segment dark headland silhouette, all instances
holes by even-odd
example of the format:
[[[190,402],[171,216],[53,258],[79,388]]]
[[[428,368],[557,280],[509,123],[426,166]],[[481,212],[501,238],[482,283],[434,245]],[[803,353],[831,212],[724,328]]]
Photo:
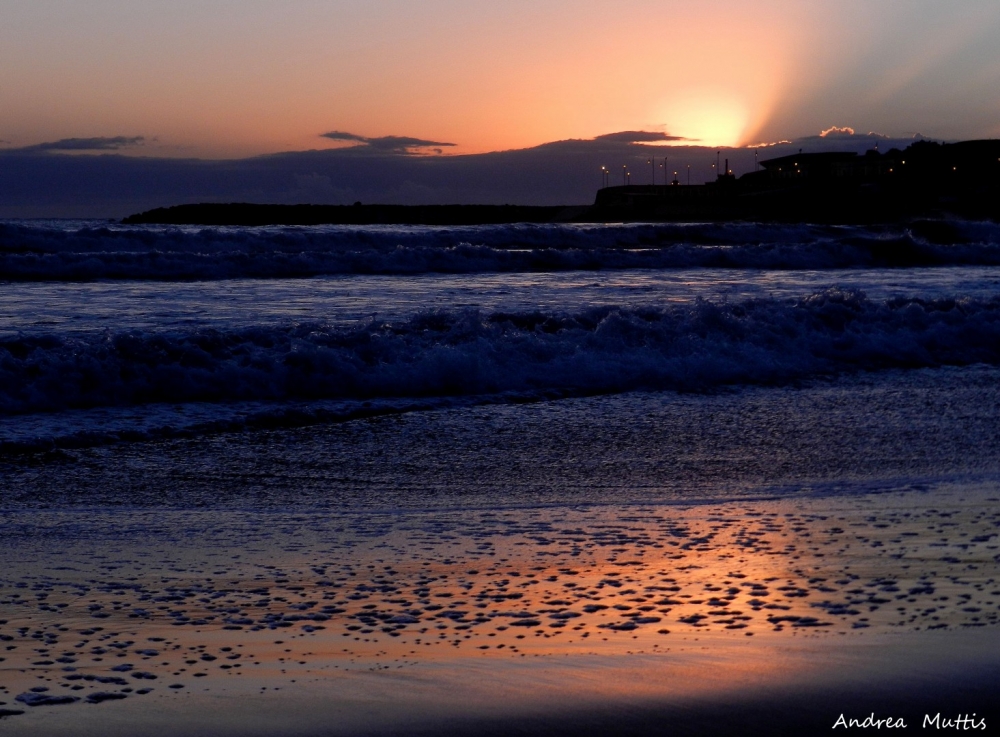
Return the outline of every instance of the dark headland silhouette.
[[[902,150],[855,152],[800,153],[762,161],[759,170],[736,178],[726,166],[713,182],[700,185],[631,185],[600,188],[593,205],[561,206],[469,205],[276,205],[241,203],[181,205],[147,211],[124,219],[125,224],[264,225],[366,224],[459,225],[514,223],[696,221],[743,220],[791,222],[845,223],[886,222],[913,218],[958,217],[1000,219],[1000,140],[979,140],[947,144],[919,141]]]

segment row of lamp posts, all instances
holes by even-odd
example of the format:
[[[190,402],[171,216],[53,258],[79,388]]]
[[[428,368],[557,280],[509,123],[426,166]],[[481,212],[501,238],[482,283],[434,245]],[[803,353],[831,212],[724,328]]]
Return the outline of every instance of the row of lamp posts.
[[[611,170],[605,166],[600,167],[602,179],[602,188],[606,188],[610,186]],[[631,174],[628,170],[628,165],[622,165],[623,179],[623,185],[627,186],[630,184]],[[651,174],[652,182],[655,186],[655,174],[657,166],[656,161],[650,157],[646,163],[651,165]],[[667,158],[664,156],[663,163],[658,166],[664,170],[664,182],[666,185],[666,173],[669,171],[667,167]],[[690,185],[691,173],[691,164],[686,164],[687,176],[687,184]],[[676,183],[679,171],[673,171],[674,180]],[[713,164],[711,168],[715,169],[717,165]]]
[[[605,166],[601,166],[602,180],[602,188],[610,187],[611,171]],[[657,164],[655,159],[649,158],[646,163],[651,166],[651,177],[653,185],[655,186],[655,176]],[[630,174],[627,165],[623,165],[623,185],[630,185]],[[717,152],[717,161],[711,165],[712,169],[717,175],[720,170],[720,163],[719,158],[722,152]],[[667,172],[667,157],[664,157],[663,163],[658,166],[664,170],[664,184],[667,184],[666,180]],[[691,164],[686,164],[687,176],[687,184],[691,185]],[[758,153],[755,149],[754,154],[754,172],[758,171],[759,164],[758,159]],[[677,182],[678,171],[673,171],[674,182]],[[731,173],[727,171],[726,174]]]

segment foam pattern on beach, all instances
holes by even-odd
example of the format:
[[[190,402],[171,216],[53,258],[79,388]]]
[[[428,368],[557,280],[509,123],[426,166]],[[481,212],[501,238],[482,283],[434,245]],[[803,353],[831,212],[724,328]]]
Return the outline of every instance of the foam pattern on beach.
[[[89,222],[0,222],[0,274],[8,281],[82,281],[102,279],[164,280],[299,277],[340,274],[395,274],[517,272],[620,269],[713,268],[812,269],[1000,264],[1000,225],[967,221],[926,222],[897,226],[834,226],[739,223],[699,224],[540,225],[524,224],[452,227],[347,226],[278,227],[129,227]]]
[[[662,507],[565,508],[363,515],[295,514],[109,509],[87,515],[47,510],[0,518],[0,548],[13,563],[0,572],[0,635],[9,676],[0,685],[0,699],[10,700],[2,716],[40,725],[49,706],[73,711],[106,702],[105,719],[115,714],[115,702],[159,704],[187,693],[245,694],[239,703],[272,687],[300,694],[304,685],[321,679],[328,694],[349,683],[341,677],[379,670],[408,671],[416,678],[469,661],[488,664],[491,684],[522,658],[547,663],[597,656],[663,654],[665,664],[688,648],[711,649],[711,669],[728,663],[723,649],[749,637],[763,646],[809,638],[812,658],[845,646],[848,636],[925,634],[916,642],[931,647],[930,631],[977,630],[987,639],[1000,620],[997,604],[996,496],[944,491],[922,505],[859,501],[789,506],[757,503],[688,508]]]
[[[641,389],[700,391],[727,385],[781,385],[811,377],[884,369],[1000,362],[1000,299],[870,299],[861,291],[831,288],[800,299],[754,299],[733,303],[700,302],[643,308],[601,307],[574,313],[491,313],[470,309],[431,311],[394,322],[373,320],[352,327],[305,323],[223,330],[105,332],[80,335],[24,334],[0,341],[0,412],[20,413],[169,402],[214,402],[455,397],[510,394],[544,397],[613,393]]]

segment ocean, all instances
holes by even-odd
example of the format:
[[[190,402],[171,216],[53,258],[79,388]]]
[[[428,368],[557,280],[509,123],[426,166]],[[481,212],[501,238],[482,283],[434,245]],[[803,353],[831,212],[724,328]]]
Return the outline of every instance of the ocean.
[[[869,448],[875,467],[906,477],[892,460],[899,442],[924,444],[935,463],[919,463],[920,474],[964,472],[974,457],[977,472],[993,472],[990,414],[975,420],[936,407],[928,418],[927,402],[995,409],[992,376],[1000,359],[1000,225],[962,221],[875,227],[736,224],[648,225],[516,225],[465,227],[131,227],[92,221],[27,221],[0,223],[0,453],[6,474],[46,478],[51,465],[60,486],[72,482],[74,464],[99,452],[113,459],[186,443],[206,463],[226,468],[234,448],[254,447],[267,437],[266,476],[311,468],[312,503],[339,504],[324,449],[355,427],[384,427],[388,458],[414,453],[408,428],[446,423],[449,437],[423,443],[445,458],[500,422],[512,432],[506,460],[494,459],[498,471],[516,465],[530,480],[551,462],[529,457],[547,444],[568,479],[614,444],[620,463],[646,465],[660,453],[674,456],[704,445],[692,432],[722,433],[752,405],[758,414],[710,447],[739,455],[761,447],[759,422],[773,429],[767,446],[780,455],[797,451],[802,468],[779,481],[795,486],[838,477],[837,464],[825,459],[820,471],[802,447],[860,462],[851,439],[872,423],[872,404],[880,405],[878,442]],[[689,462],[681,476],[664,467],[613,495],[650,501],[709,493],[700,484],[681,490],[703,472],[717,484],[718,470]],[[730,468],[742,487],[772,488],[771,471],[756,479],[737,463]],[[389,507],[415,504],[408,492],[378,498]],[[433,504],[461,504],[469,491],[441,493]],[[950,457],[940,450],[963,440],[974,447]],[[351,458],[353,441],[341,440],[336,455]],[[614,426],[631,437],[628,443],[606,436]],[[507,496],[525,502],[517,480]],[[545,503],[561,501],[548,482]],[[455,457],[458,469],[481,460]],[[210,461],[206,448],[219,446],[220,457]]]
[[[129,226],[103,221],[4,221],[0,227],[0,631],[9,651],[0,660],[0,719],[30,734],[87,733],[75,717],[40,723],[36,706],[114,701],[88,729],[98,735],[112,712],[138,734],[160,734],[170,709],[209,714],[193,688],[253,703],[204,733],[279,733],[246,715],[282,714],[289,735],[306,713],[268,688],[317,699],[310,718],[325,713],[334,681],[348,720],[342,733],[402,729],[401,715],[353,709],[384,687],[383,704],[410,703],[430,723],[460,708],[446,699],[472,684],[466,675],[489,660],[499,684],[558,672],[530,694],[587,691],[582,672],[663,673],[662,641],[697,658],[709,636],[773,638],[754,675],[796,660],[783,643],[800,631],[838,636],[988,627],[973,653],[995,638],[996,502],[1000,480],[1000,224],[954,220],[878,226],[775,224],[589,224],[452,227],[340,226],[226,228]],[[373,675],[391,667],[435,675],[435,685],[402,686]],[[677,683],[701,683],[690,673],[642,696],[680,698]],[[557,671],[574,652],[591,671]],[[527,671],[510,670],[526,653],[540,659]],[[737,681],[750,659],[728,661]]]

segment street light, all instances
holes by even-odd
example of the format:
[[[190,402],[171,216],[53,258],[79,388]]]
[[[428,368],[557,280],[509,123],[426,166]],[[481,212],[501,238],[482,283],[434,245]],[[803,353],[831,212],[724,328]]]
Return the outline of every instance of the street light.
[[[628,180],[627,165],[623,165],[623,185],[627,186],[628,182]]]
[[[691,165],[687,163],[687,183],[690,187],[691,168]]]

